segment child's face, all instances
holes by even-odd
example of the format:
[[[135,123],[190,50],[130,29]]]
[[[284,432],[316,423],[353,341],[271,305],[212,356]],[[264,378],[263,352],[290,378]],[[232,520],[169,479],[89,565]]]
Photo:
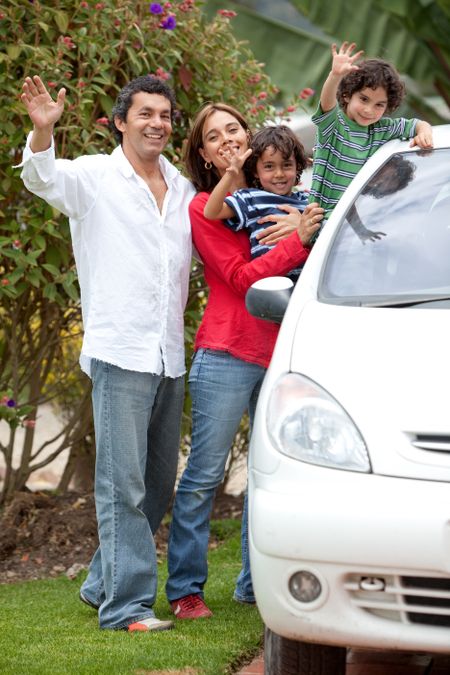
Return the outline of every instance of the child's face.
[[[386,90],[380,86],[375,89],[365,88],[354,93],[347,102],[346,113],[348,118],[364,127],[377,122],[384,114],[388,103]]]
[[[284,158],[281,152],[272,146],[268,146],[256,162],[256,174],[263,189],[278,195],[289,195],[297,182],[296,176],[297,172],[296,160],[293,154],[287,159]]]

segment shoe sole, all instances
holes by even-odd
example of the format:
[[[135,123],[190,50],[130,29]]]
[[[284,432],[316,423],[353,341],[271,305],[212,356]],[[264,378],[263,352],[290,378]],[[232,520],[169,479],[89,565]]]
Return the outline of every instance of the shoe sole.
[[[214,615],[212,613],[210,614],[206,614],[195,616],[183,616],[175,615],[176,620],[188,620],[205,619],[210,618]]]
[[[162,631],[171,630],[175,627],[172,621],[161,622],[161,625],[152,626],[148,626],[144,624],[137,622],[135,624],[131,624],[124,629],[128,632],[158,632]]]
[[[98,611],[99,607],[90,601],[87,597],[83,595],[81,591],[79,593],[79,597],[80,601],[84,603],[84,604],[97,611]]]

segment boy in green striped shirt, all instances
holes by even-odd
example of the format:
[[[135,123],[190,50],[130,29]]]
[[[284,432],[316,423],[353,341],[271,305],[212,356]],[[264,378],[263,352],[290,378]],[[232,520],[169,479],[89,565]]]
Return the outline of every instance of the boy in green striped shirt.
[[[362,50],[354,53],[355,43],[344,42],[338,51],[335,44],[332,45],[332,68],[322,88],[319,108],[312,118],[318,128],[313,163],[313,175],[309,201],[318,202],[325,210],[325,218],[328,218],[334,207],[354,176],[379,147],[391,139],[411,139],[411,145],[426,149],[433,148],[432,129],[427,122],[415,119],[394,118],[384,117],[385,113],[392,113],[399,107],[405,93],[405,87],[394,67],[382,59],[368,59],[356,65],[355,61],[363,54]]]

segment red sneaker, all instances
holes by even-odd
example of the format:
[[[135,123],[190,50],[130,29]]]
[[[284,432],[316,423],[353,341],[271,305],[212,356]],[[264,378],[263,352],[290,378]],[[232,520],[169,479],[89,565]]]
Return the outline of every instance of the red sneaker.
[[[199,594],[192,594],[173,601],[170,604],[172,609],[177,619],[194,619],[211,617],[212,613]]]

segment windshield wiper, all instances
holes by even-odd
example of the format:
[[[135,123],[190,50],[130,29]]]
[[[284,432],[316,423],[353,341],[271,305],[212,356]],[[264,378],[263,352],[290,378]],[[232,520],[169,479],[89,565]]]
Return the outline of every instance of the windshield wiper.
[[[399,307],[408,307],[423,304],[438,302],[450,301],[450,296],[446,295],[431,295],[429,296],[410,296],[400,297],[397,299],[392,298],[387,298],[384,300],[362,301],[360,306],[369,307],[390,307],[394,308]]]

